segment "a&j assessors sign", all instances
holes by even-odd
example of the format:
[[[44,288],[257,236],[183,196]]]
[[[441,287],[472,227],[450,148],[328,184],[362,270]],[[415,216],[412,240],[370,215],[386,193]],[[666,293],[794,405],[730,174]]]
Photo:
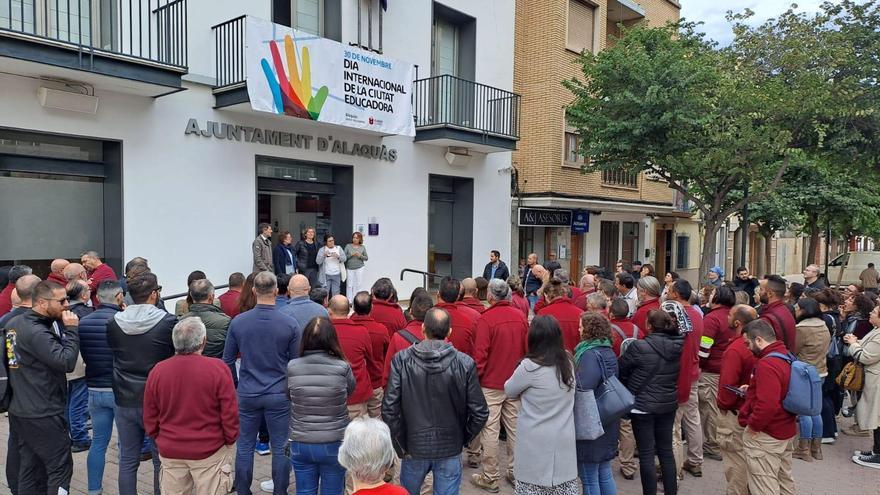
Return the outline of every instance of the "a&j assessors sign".
[[[247,87],[251,105],[254,110],[287,115],[333,124],[391,134],[415,136],[411,95],[414,65],[356,48],[254,17],[248,17],[246,24]]]

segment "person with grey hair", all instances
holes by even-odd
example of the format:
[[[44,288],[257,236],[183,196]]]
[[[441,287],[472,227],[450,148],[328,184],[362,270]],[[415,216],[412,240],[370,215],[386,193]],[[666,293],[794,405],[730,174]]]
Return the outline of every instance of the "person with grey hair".
[[[175,325],[171,334],[176,355],[157,364],[149,374],[144,393],[144,426],[148,434],[155,442],[162,459],[161,491],[165,493],[203,493],[222,494],[229,493],[232,488],[231,476],[234,448],[239,432],[238,404],[230,370],[219,360],[201,355],[207,343],[205,326],[199,317],[185,317]]]
[[[338,461],[346,469],[353,479],[354,489],[353,495],[409,495],[405,488],[384,482],[385,472],[394,464],[395,454],[389,428],[386,424],[377,419],[361,417],[353,421],[346,427],[343,440],[338,452]]]
[[[113,378],[113,354],[107,339],[107,324],[124,306],[124,297],[120,283],[116,281],[104,281],[99,284],[97,293],[99,304],[95,311],[81,319],[79,327],[80,341],[80,351],[85,367],[85,379],[88,390],[88,411],[92,421],[92,442],[86,462],[89,493],[101,493],[106,453],[111,438],[116,410],[112,388]]]
[[[87,282],[82,280],[75,280],[68,283],[65,287],[69,303],[69,310],[75,313],[79,318],[83,318],[94,310],[90,305],[91,297],[91,290]]]
[[[288,435],[289,401],[286,384],[288,362],[299,356],[302,328],[294,318],[276,309],[277,279],[269,270],[255,274],[252,290],[256,298],[256,304],[254,308],[237,316],[229,326],[222,360],[230,367],[235,366],[236,356],[240,355],[240,363],[238,393],[241,437],[237,445],[235,468],[236,473],[235,488],[240,494],[249,493],[253,477],[253,464],[254,450],[261,421],[264,417],[269,433],[272,457],[272,479],[276,495],[286,494],[289,483],[290,467],[285,451]]]
[[[608,317],[608,300],[604,294],[595,292],[588,295],[586,299],[586,311],[592,312],[596,312],[604,316]]]
[[[648,313],[652,310],[660,308],[660,297],[662,290],[659,280],[652,276],[646,276],[638,279],[636,286],[637,294],[639,302],[632,317],[633,323],[640,328],[647,328],[647,319]]]
[[[507,444],[509,453],[506,478],[513,485],[514,448],[516,440],[516,420],[519,412],[520,400],[508,398],[504,391],[504,384],[512,375],[527,351],[528,323],[522,312],[511,304],[509,286],[504,280],[494,279],[488,285],[488,297],[490,305],[481,315],[476,324],[476,337],[474,355],[481,387],[489,409],[489,419],[481,435],[483,449],[482,472],[471,476],[471,483],[479,488],[492,492],[500,491],[499,482],[501,476],[498,455],[500,426],[503,421],[507,436]]]
[[[182,315],[181,319],[192,317],[199,317],[204,324],[207,332],[207,344],[203,352],[206,357],[222,358],[225,345],[226,337],[231,318],[225,314],[217,307],[214,295],[214,286],[208,279],[201,279],[192,281],[189,287],[189,295],[193,302],[189,305],[188,312]]]

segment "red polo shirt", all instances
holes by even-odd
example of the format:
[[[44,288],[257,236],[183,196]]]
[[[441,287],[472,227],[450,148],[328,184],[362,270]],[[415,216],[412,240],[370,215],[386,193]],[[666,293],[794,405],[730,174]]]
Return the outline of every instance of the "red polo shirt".
[[[724,352],[721,361],[718,392],[716,403],[721,410],[730,411],[738,411],[744,403],[745,399],[726,389],[725,385],[736,388],[749,384],[755,362],[755,357],[749,349],[745,339],[740,336],[732,340]]]
[[[792,438],[796,433],[796,416],[783,409],[782,402],[788,391],[791,371],[789,363],[783,359],[768,356],[772,351],[787,355],[788,351],[782,342],[777,340],[762,350],[754,369],[747,392],[745,402],[741,408],[738,417],[739,424],[758,432],[763,432],[779,440],[786,440]]]
[[[626,338],[632,338],[633,332],[635,325],[628,319],[624,318],[622,319],[614,319],[610,320],[610,323],[620,328],[623,332]],[[612,328],[611,334],[612,348],[613,351],[618,358],[620,357],[620,353],[621,345],[624,339]],[[648,334],[640,327],[636,333],[636,339],[644,339]]]
[[[387,329],[390,337],[399,330],[405,327],[407,323],[400,306],[397,304],[375,298],[373,298],[372,305],[372,309],[370,315],[374,320],[384,325]]]
[[[584,312],[573,304],[571,299],[563,297],[554,300],[539,310],[537,314],[541,316],[552,316],[558,321],[561,329],[565,347],[571,352],[574,352],[574,348],[580,341],[579,327],[581,314]]]
[[[240,295],[240,291],[236,289],[228,289],[225,293],[219,296],[220,303],[222,312],[231,318],[233,318],[239,314],[239,305],[238,303]]]
[[[97,290],[98,286],[102,281],[109,280],[116,281],[117,279],[116,274],[110,266],[102,262],[99,266],[89,273],[89,286],[91,290],[93,307],[97,307],[99,303],[97,296]]]
[[[504,384],[510,377],[527,351],[528,322],[519,310],[511,305],[510,301],[498,301],[488,308],[476,322],[476,340],[474,354],[481,386],[489,389],[504,390]]]
[[[474,297],[467,296],[462,299],[459,303],[468,307],[478,312],[478,313],[482,313],[486,310],[486,306],[482,302],[482,301]]]
[[[383,383],[387,383],[387,380],[390,373],[391,363],[392,359],[396,353],[413,345],[397,332],[391,337],[385,359],[383,377]],[[424,340],[425,336],[422,330],[423,321],[413,320],[401,329],[405,329],[420,341]]]
[[[384,360],[389,345],[390,339],[387,328],[368,315],[359,315],[355,314],[350,317],[352,321],[363,326],[367,329],[371,343],[371,355],[374,363],[378,363],[378,366],[372,367],[370,375],[373,390],[384,386],[383,377]]]
[[[796,323],[789,308],[781,301],[775,301],[766,305],[762,308],[760,318],[768,322],[775,330],[777,341],[783,342],[787,349],[794,349],[796,341]]]
[[[639,304],[632,318],[633,323],[641,329],[647,329],[647,319],[648,313],[652,310],[660,308],[660,298],[655,298]]]
[[[449,303],[441,301],[434,306],[444,310],[449,314],[450,318],[451,332],[447,339],[459,351],[469,355],[473,355],[473,347],[475,336],[475,324],[480,315],[477,311],[465,305],[458,303]]]
[[[372,344],[367,328],[347,318],[342,319],[331,319],[336,330],[340,344],[347,360],[350,364],[356,381],[356,388],[347,401],[349,405],[363,403],[371,398],[373,389],[371,375],[379,374],[382,370],[374,359],[372,353]]]

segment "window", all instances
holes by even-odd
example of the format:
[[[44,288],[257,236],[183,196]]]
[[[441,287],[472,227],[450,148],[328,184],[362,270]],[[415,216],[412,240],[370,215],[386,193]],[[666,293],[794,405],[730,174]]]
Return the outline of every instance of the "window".
[[[580,53],[584,51],[593,52],[594,42],[593,44],[595,15],[595,8],[581,0],[569,0],[568,10],[567,37],[566,48],[573,51]]]
[[[630,261],[640,259],[639,242],[641,226],[641,222],[622,222],[622,248],[621,259]]]
[[[586,163],[586,157],[579,153],[582,140],[578,134],[571,132],[565,132],[565,155],[564,160],[566,164],[576,165],[578,166]]]
[[[676,239],[676,270],[687,269],[689,262],[688,258],[689,250],[689,237],[679,235]]]
[[[291,24],[294,28],[308,33],[320,36],[322,34],[323,0],[291,0],[291,16],[292,14]]]
[[[602,181],[604,185],[638,189],[638,174],[624,171],[622,170],[602,170]]]

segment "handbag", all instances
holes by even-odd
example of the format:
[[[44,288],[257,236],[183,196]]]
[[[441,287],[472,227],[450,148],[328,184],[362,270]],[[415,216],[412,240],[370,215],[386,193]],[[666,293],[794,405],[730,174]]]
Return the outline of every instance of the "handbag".
[[[598,353],[595,353],[599,362],[603,379],[594,392],[600,419],[603,425],[607,425],[621,418],[630,412],[634,406],[635,402],[635,397],[620,381],[616,375],[608,376],[604,361]]]
[[[595,396],[593,390],[581,390],[575,389],[574,412],[575,434],[577,440],[581,441],[586,440],[594,440],[604,435],[604,431],[600,417]]]
[[[862,364],[855,361],[846,364],[843,369],[837,377],[835,381],[839,386],[845,390],[855,392],[859,392],[863,390],[865,378],[865,372]]]

